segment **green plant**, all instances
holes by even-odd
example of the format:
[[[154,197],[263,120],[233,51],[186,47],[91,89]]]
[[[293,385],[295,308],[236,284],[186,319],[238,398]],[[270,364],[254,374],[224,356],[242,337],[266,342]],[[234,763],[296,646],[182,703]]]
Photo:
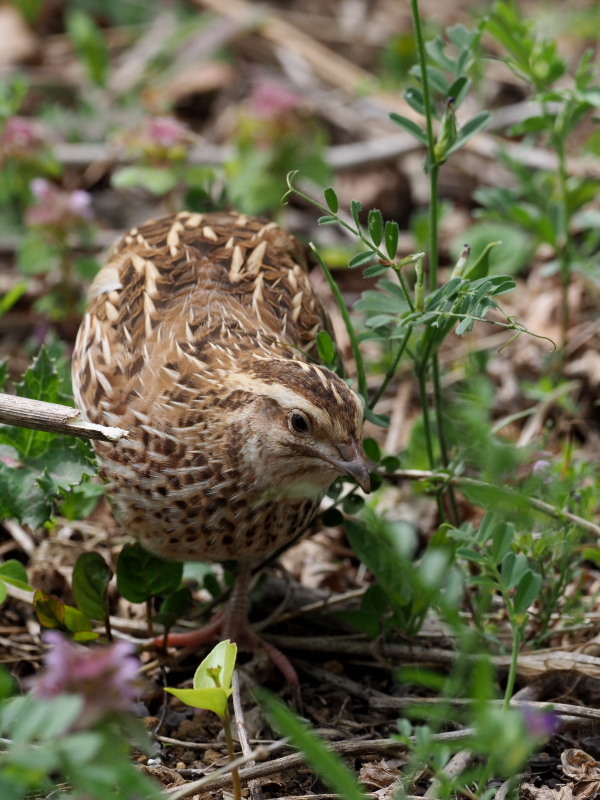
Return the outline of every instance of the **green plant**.
[[[569,327],[569,307],[567,293],[574,271],[599,284],[600,276],[593,254],[598,242],[598,217],[592,210],[592,203],[598,192],[599,181],[594,177],[570,175],[567,164],[568,143],[570,138],[585,115],[600,108],[600,85],[596,82],[597,72],[591,51],[586,51],[575,68],[572,78],[567,81],[567,62],[559,53],[555,39],[534,34],[531,22],[522,18],[517,3],[498,0],[483,25],[503,48],[501,59],[531,88],[532,98],[540,104],[540,111],[512,128],[511,135],[521,137],[530,144],[546,143],[557,159],[557,170],[532,171],[507,156],[504,161],[517,179],[517,188],[481,188],[474,197],[484,206],[486,216],[501,219],[523,229],[532,236],[536,244],[544,243],[552,248],[555,258],[546,268],[546,274],[559,273],[562,289],[562,349],[566,346]]]
[[[139,664],[132,654],[132,646],[124,642],[105,647],[84,648],[69,641],[56,631],[44,635],[51,648],[45,657],[45,668],[36,676],[30,693],[12,697],[13,687],[5,671],[0,671],[0,734],[4,737],[0,760],[0,790],[5,800],[20,800],[52,791],[60,782],[68,783],[72,800],[115,798],[157,800],[162,796],[156,786],[130,761],[131,745],[149,754],[152,749],[144,728],[131,712],[132,702],[138,693],[136,683]]]
[[[66,437],[46,432],[5,425],[0,425],[0,517],[17,519],[33,528],[52,523],[54,515],[60,514],[64,503],[68,500],[71,519],[88,514],[90,510],[89,495],[80,491],[95,471],[95,461],[89,442],[73,437]],[[17,396],[50,402],[67,403],[70,387],[66,378],[59,369],[57,359],[52,357],[46,348],[42,348],[21,380],[15,387]],[[92,494],[94,503],[99,496],[97,488]]]
[[[237,652],[237,648],[235,644],[225,640],[216,645],[198,667],[194,675],[192,689],[177,689],[168,687],[165,690],[183,702],[195,708],[211,711],[218,715],[222,723],[230,761],[234,762],[235,756],[233,740],[231,732],[231,722],[228,707],[228,701],[233,691],[232,684]],[[235,800],[241,800],[241,788],[238,770],[234,766],[232,770],[233,786]]]

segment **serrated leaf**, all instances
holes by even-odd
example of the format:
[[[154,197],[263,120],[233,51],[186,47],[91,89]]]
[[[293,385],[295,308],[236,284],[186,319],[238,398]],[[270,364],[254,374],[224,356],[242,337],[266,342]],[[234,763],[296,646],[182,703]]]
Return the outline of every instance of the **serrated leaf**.
[[[327,205],[329,209],[333,214],[337,214],[339,207],[339,202],[336,193],[333,188],[329,187],[324,190],[324,197]]]
[[[108,607],[107,600],[107,589],[113,573],[100,554],[91,552],[80,555],[75,564],[72,577],[72,590],[78,608],[91,619],[103,620],[106,616]]]
[[[394,112],[390,113],[390,119],[396,123],[420,142],[425,145],[427,145],[427,134],[419,125],[412,120],[399,114]],[[423,108],[422,99],[419,103],[419,109]]]
[[[144,602],[152,596],[174,592],[179,586],[183,570],[182,562],[166,561],[151,554],[136,543],[125,545],[119,556],[117,564],[117,584],[119,592],[123,597],[131,602]]]

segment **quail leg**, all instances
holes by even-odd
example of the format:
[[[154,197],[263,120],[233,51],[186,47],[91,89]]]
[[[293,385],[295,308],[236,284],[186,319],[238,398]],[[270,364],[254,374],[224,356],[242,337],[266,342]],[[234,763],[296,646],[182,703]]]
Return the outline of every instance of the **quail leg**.
[[[241,651],[250,652],[262,648],[289,684],[298,684],[298,676],[289,659],[278,649],[260,637],[252,630],[247,611],[252,575],[252,563],[241,563],[229,601],[225,609],[217,613],[207,625],[189,633],[171,633],[166,637],[166,645],[176,647],[196,647],[211,641],[221,639],[229,639],[235,642]],[[157,637],[150,642],[155,646],[163,646],[165,642],[164,637]]]

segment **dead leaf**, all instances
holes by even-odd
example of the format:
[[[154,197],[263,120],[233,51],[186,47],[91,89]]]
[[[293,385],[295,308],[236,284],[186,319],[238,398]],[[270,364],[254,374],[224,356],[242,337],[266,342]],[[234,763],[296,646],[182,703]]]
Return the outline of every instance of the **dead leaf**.
[[[572,783],[555,789],[551,789],[547,786],[537,787],[532,784],[522,784],[520,788],[523,800],[574,800],[572,789]]]
[[[579,781],[600,781],[600,763],[583,751],[576,748],[572,748],[564,751],[561,755],[561,762],[563,771],[566,775]]]
[[[360,769],[359,778],[360,783],[367,787],[380,788],[386,788],[397,783],[400,772],[396,769],[392,769],[383,759],[379,762],[369,762],[364,764]]]

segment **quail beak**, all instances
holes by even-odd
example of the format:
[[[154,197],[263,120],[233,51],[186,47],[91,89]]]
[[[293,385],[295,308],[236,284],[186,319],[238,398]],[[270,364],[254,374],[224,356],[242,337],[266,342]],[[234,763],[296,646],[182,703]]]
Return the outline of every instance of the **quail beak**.
[[[350,444],[337,445],[341,457],[340,459],[330,460],[342,473],[354,478],[363,491],[368,494],[371,490],[369,473],[362,450],[361,442],[353,442]]]

